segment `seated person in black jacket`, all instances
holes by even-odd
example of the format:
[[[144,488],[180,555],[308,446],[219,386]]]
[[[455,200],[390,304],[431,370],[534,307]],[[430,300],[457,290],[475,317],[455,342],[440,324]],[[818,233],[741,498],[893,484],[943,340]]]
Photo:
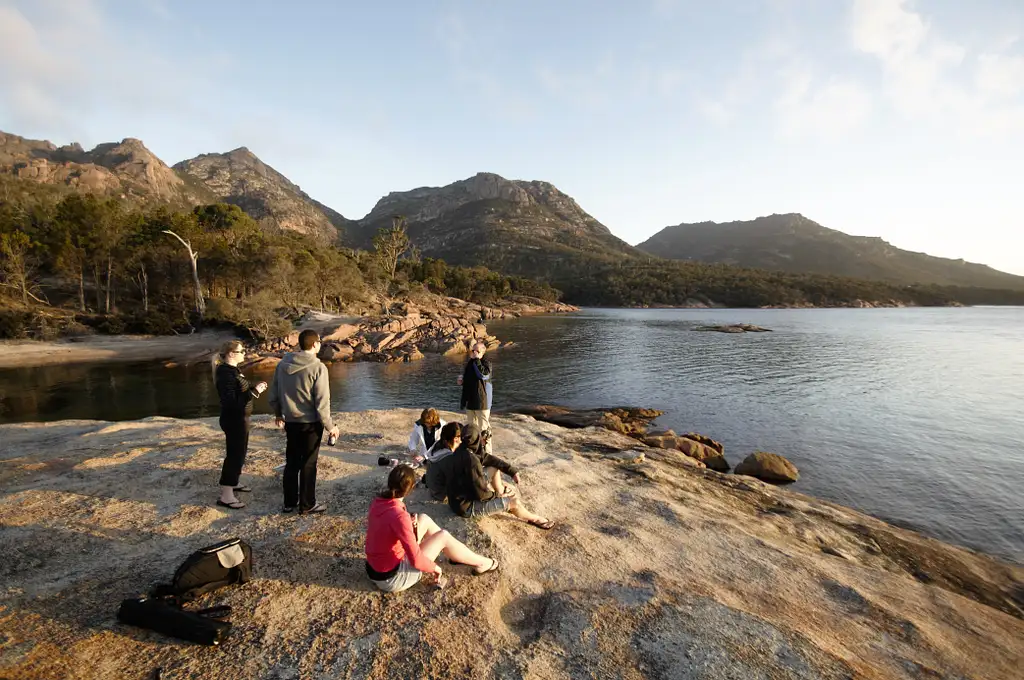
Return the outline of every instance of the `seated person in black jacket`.
[[[444,501],[447,496],[447,490],[448,480],[451,476],[454,462],[454,452],[461,442],[461,425],[455,422],[445,424],[441,430],[437,441],[426,454],[426,473],[423,481],[430,491],[432,496],[436,500]]]
[[[462,442],[453,454],[451,474],[447,481],[447,492],[449,505],[454,512],[464,517],[482,516],[506,511],[518,518],[541,529],[551,529],[555,524],[548,519],[530,512],[523,506],[516,486],[507,484],[502,480],[501,473],[506,473],[519,483],[518,470],[507,462],[486,452],[480,430],[474,425],[465,425],[462,430]]]

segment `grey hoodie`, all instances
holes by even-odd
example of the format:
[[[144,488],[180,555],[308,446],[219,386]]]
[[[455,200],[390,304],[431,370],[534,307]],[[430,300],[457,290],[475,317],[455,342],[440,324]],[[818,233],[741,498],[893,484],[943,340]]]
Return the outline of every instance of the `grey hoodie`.
[[[321,422],[327,431],[334,428],[330,410],[330,401],[329,378],[327,368],[319,359],[309,353],[301,351],[287,354],[276,367],[273,381],[270,388],[270,404],[277,417],[283,417],[286,422],[312,423]]]

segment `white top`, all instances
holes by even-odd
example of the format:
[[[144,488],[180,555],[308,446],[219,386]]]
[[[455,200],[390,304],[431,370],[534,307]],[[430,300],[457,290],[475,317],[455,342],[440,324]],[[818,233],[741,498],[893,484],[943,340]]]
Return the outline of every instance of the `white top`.
[[[423,428],[417,421],[411,433],[407,444],[407,448],[411,454],[426,457],[427,449],[424,436]],[[436,430],[435,443],[440,436],[440,430],[447,424],[442,418]]]

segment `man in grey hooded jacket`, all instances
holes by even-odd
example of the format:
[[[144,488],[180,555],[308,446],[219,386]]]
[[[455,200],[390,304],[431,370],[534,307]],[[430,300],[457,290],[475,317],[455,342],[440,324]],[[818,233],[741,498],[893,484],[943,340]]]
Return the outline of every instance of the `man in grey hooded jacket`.
[[[287,439],[285,468],[283,476],[284,512],[293,512],[297,506],[300,514],[325,512],[326,507],[316,502],[316,470],[320,445],[324,431],[336,437],[340,431],[331,418],[329,379],[327,368],[317,357],[321,344],[319,336],[314,330],[306,330],[299,334],[299,350],[289,354],[278,364],[270,390],[270,403],[275,413],[277,426],[284,425]]]

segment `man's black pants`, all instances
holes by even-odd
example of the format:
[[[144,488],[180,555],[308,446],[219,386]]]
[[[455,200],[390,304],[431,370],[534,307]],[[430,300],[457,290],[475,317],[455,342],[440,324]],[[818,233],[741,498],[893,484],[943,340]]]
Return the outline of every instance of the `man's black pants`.
[[[286,464],[283,476],[284,507],[298,507],[301,513],[307,511],[316,506],[316,495],[315,491],[318,455],[324,428],[323,423],[295,423],[290,422],[284,424],[287,438],[286,455]]]

